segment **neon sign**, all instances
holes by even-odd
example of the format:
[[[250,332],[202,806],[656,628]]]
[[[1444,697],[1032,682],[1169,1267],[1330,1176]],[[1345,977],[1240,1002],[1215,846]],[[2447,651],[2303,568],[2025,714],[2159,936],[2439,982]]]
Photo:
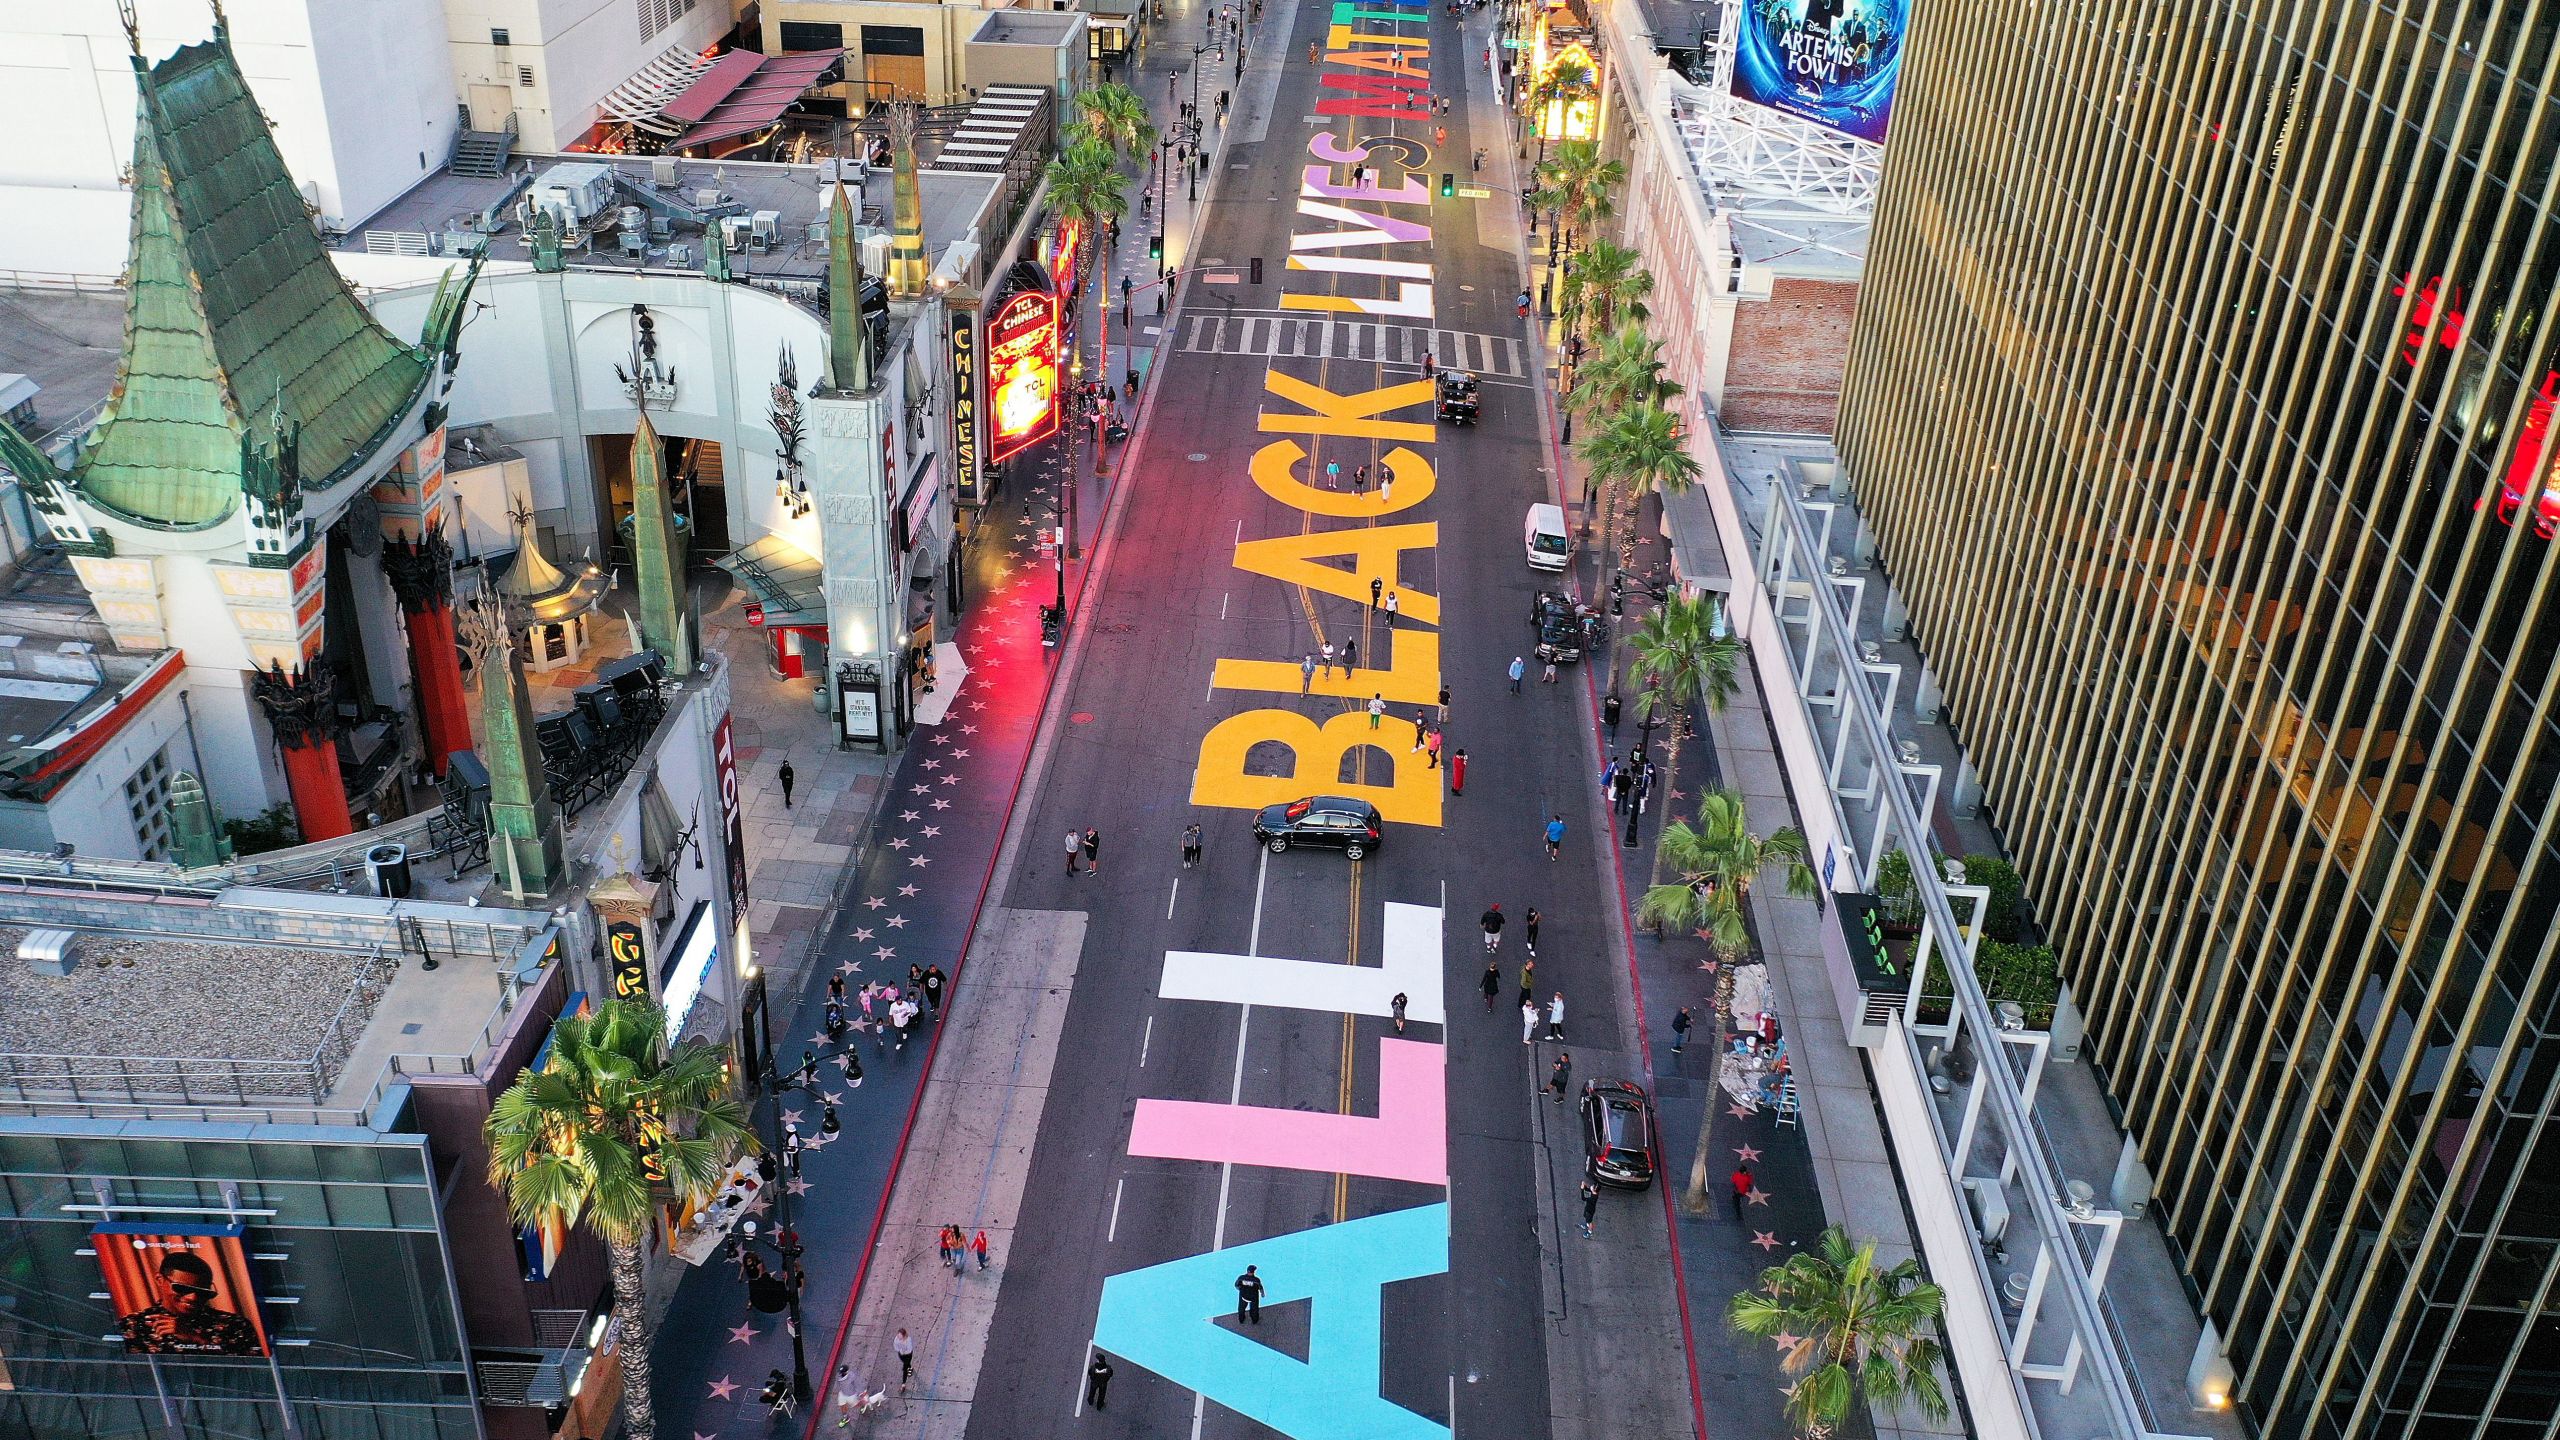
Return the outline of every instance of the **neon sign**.
[[[1007,301],[988,326],[986,348],[993,433],[989,459],[999,463],[1057,432],[1060,416],[1058,323],[1055,297],[1040,292],[1024,292]]]
[[[2466,318],[2461,287],[2449,283],[2438,274],[2418,288],[2409,319],[2409,328],[2403,347],[2403,362],[2416,366],[2426,345],[2429,326],[2437,324],[2440,306],[2442,311],[2441,325],[2436,334],[2436,342],[2447,350],[2458,349],[2462,337]],[[2406,297],[2414,280],[2414,274],[2405,276],[2392,287],[2394,297]]]
[[[1072,296],[1077,292],[1083,254],[1083,223],[1074,219],[1060,219],[1050,241],[1047,265],[1055,290],[1059,295]]]
[[[2560,405],[2560,370],[2547,371],[2529,407],[2522,429],[2499,488],[2494,515],[2500,524],[2514,525],[2529,497],[2534,500],[2533,529],[2540,538],[2550,539],[2560,535],[2560,466],[2554,466],[2550,440],[2555,407]],[[2475,509],[2486,508],[2487,500],[2475,501]]]

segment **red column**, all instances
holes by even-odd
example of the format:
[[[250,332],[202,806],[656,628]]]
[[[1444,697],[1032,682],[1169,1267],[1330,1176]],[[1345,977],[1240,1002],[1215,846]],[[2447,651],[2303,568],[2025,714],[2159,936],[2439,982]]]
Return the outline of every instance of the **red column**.
[[[280,746],[289,790],[304,842],[316,842],[348,835],[355,829],[347,801],[334,740],[322,739],[309,743]]]
[[[449,596],[441,596],[406,615],[411,668],[424,721],[427,755],[440,778],[448,771],[450,753],[471,748],[473,740]]]

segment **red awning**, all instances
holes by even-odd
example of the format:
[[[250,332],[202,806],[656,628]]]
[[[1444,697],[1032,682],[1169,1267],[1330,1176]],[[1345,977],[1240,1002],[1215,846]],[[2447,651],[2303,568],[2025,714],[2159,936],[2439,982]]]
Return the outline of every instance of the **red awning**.
[[[774,125],[826,70],[835,64],[844,51],[832,49],[763,57],[736,51],[722,58],[699,82],[667,107],[668,115],[696,122],[675,144],[688,148],[748,134]],[[709,104],[697,106],[694,98],[717,80],[722,88],[708,94]],[[751,62],[724,79],[723,70],[742,57]]]
[[[690,125],[698,123],[760,68],[766,57],[751,51],[733,50],[722,55],[685,90],[662,108],[663,115]]]

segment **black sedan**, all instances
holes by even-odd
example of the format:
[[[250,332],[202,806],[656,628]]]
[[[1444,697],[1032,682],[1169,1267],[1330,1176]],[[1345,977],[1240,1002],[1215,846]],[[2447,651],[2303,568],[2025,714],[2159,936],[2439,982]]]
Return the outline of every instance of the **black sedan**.
[[[1580,1103],[1588,1173],[1595,1182],[1616,1188],[1643,1189],[1650,1186],[1654,1177],[1654,1118],[1646,1091],[1633,1082],[1616,1079],[1595,1079],[1584,1084]]]
[[[1355,861],[1384,844],[1383,819],[1378,809],[1368,802],[1344,797],[1316,796],[1264,807],[1254,820],[1254,837],[1276,854],[1296,845],[1320,845],[1340,848]]]

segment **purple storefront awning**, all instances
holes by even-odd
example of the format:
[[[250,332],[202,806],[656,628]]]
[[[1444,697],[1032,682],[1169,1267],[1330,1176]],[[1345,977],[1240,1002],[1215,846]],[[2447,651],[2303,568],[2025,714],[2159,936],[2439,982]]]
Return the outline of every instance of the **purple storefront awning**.
[[[689,148],[752,133],[776,124],[820,76],[837,63],[844,51],[833,49],[768,57],[735,51],[723,56],[692,87],[665,107],[668,117],[691,122],[691,127],[675,142],[678,147]]]

